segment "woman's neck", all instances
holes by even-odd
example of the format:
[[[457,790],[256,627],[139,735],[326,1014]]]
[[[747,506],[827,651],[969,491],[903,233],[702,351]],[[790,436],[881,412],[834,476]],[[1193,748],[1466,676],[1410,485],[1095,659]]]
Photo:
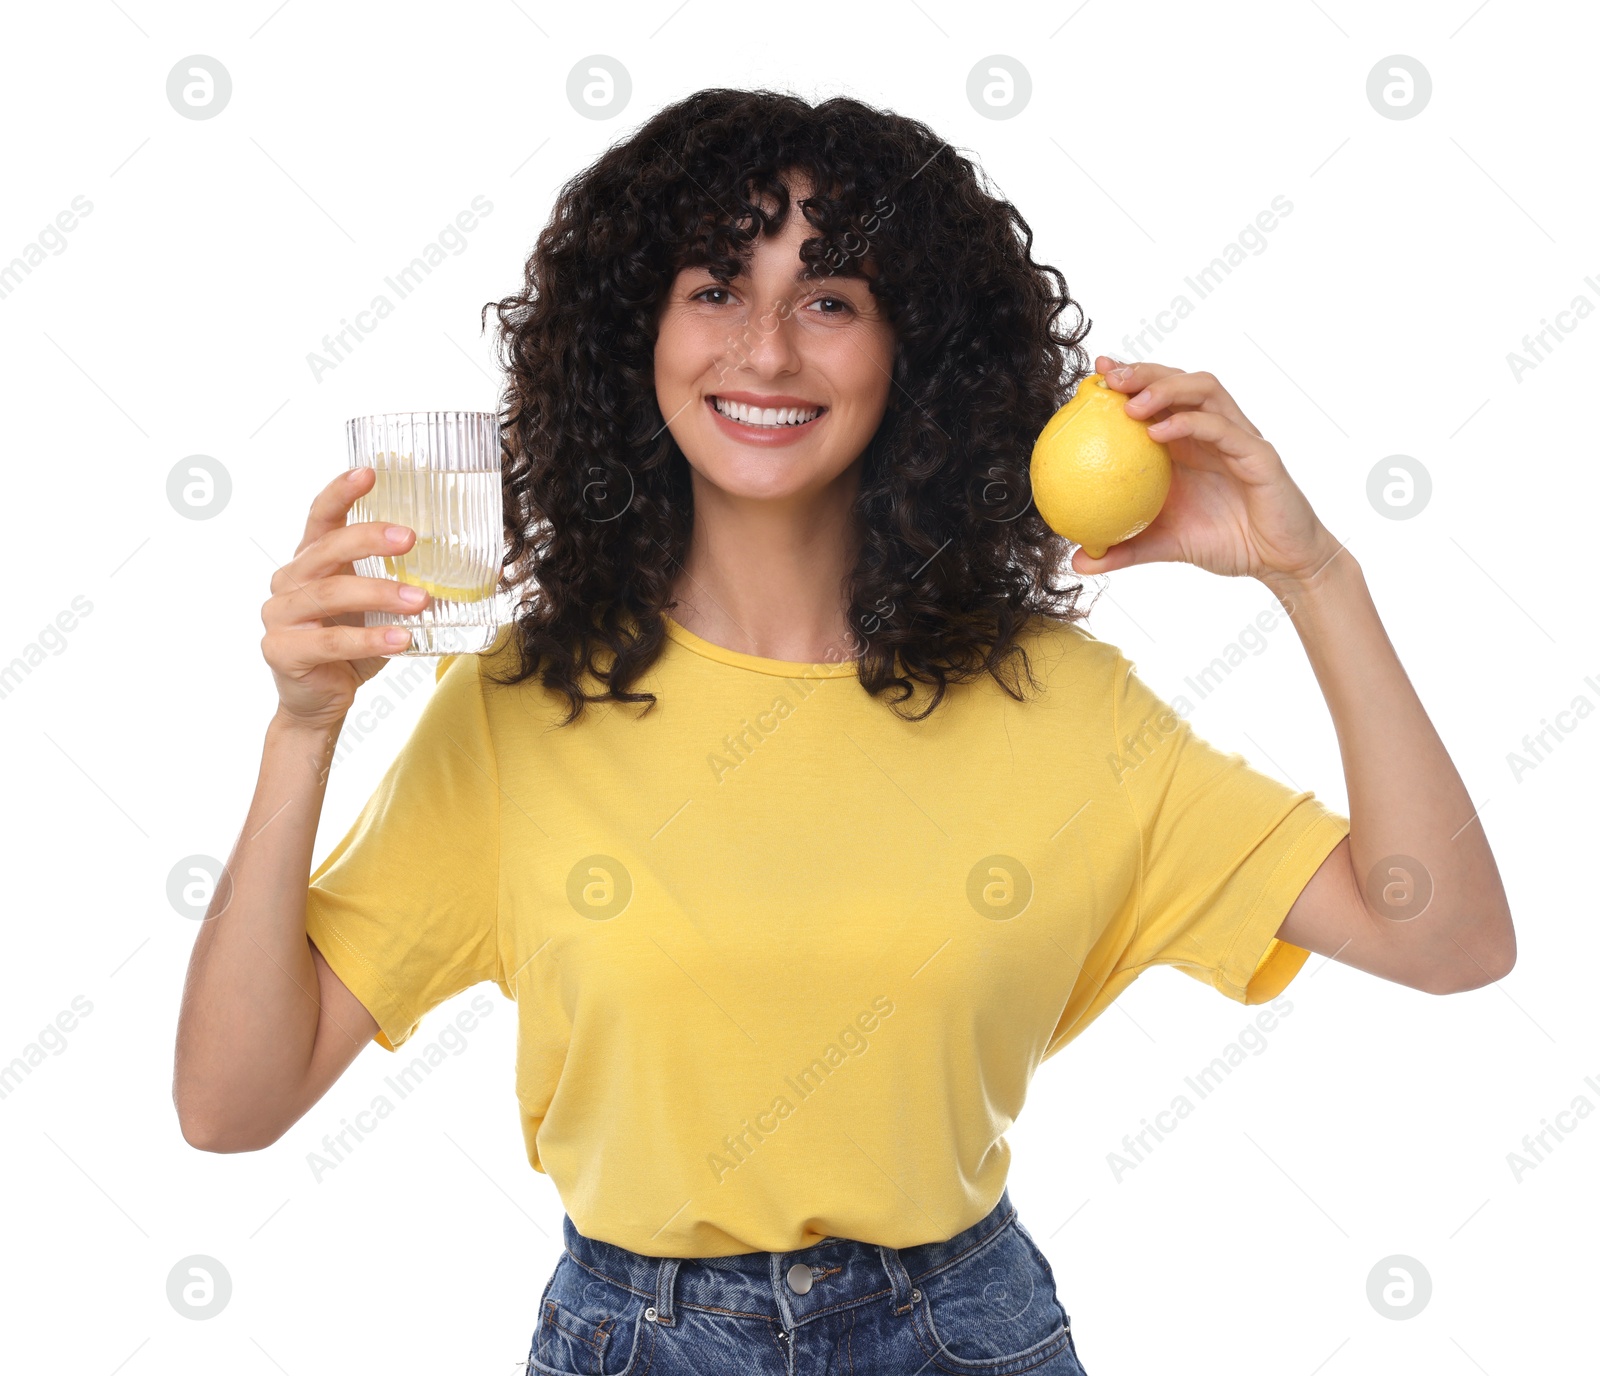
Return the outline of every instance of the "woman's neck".
[[[695,480],[695,522],[689,552],[674,584],[673,618],[701,638],[738,652],[784,661],[816,663],[853,657],[858,643],[850,631],[844,583],[855,563],[858,546],[853,511],[857,487],[855,468],[824,492],[775,503],[732,497]]]

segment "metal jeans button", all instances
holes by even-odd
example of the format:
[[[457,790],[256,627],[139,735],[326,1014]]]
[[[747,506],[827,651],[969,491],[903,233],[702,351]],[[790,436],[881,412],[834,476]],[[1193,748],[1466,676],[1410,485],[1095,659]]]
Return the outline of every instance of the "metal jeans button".
[[[793,1292],[803,1295],[809,1292],[813,1284],[813,1276],[811,1268],[808,1264],[801,1262],[795,1262],[788,1270],[786,1274],[787,1283]]]

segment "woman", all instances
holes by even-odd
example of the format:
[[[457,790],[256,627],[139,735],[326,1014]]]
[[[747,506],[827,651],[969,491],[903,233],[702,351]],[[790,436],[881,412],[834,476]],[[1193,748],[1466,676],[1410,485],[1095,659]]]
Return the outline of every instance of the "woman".
[[[1172,492],[1157,522],[1098,561],[1072,554],[1079,575],[1167,559],[1264,582],[1292,615],[1338,729],[1350,819],[1206,744],[1081,622],[1066,546],[1031,507],[1025,475],[1033,439],[1086,373],[1085,324],[1058,271],[1032,261],[1028,225],[922,124],[853,102],[711,89],[666,109],[564,188],[517,295],[494,304],[504,345],[507,579],[525,595],[490,653],[442,661],[436,692],[372,799],[305,886],[328,761],[354,693],[397,647],[362,611],[413,609],[413,589],[352,574],[355,557],[408,548],[413,532],[345,520],[367,471],[338,476],[315,499],[299,551],[273,578],[262,645],[280,691],[253,805],[194,954],[178,1049],[176,1096],[186,1139],[216,1152],[266,1147],[306,1112],[372,1037],[395,1051],[437,1003],[485,979],[518,1002],[517,1091],[530,1162],[558,1185],[566,1248],[540,1299],[530,1372],[1082,1372],[1050,1268],[1009,1202],[1005,1136],[1034,1073],[1150,965],[1171,964],[1244,1004],[1274,998],[1313,951],[1431,993],[1476,988],[1511,969],[1515,947],[1504,891],[1470,800],[1387,640],[1356,563],[1317,519],[1273,448],[1210,374],[1095,360],[1176,460]]]

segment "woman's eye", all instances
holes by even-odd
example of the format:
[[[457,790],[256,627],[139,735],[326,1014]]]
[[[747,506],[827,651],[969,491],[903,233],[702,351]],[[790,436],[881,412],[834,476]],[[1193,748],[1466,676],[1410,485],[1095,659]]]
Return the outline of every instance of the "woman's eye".
[[[831,306],[833,309],[823,309],[817,313],[824,314],[839,314],[850,313],[854,310],[852,304],[844,298],[827,296],[817,298],[808,303],[808,307],[820,305]],[[711,299],[714,294],[720,294],[723,298],[731,295],[730,289],[719,285],[713,285],[698,290],[689,296],[691,301],[704,301],[708,304],[717,305],[725,304],[724,300],[715,300]]]

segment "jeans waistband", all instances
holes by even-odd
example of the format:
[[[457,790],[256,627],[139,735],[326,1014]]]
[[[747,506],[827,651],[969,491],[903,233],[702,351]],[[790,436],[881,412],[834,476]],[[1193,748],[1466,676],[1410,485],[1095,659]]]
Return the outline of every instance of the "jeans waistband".
[[[646,1298],[654,1311],[653,1320],[671,1326],[680,1307],[701,1308],[725,1315],[776,1320],[789,1329],[818,1316],[891,1294],[897,1313],[911,1306],[916,1283],[976,1250],[1008,1224],[1016,1212],[1005,1187],[996,1204],[984,1218],[950,1238],[899,1249],[850,1239],[828,1238],[805,1249],[786,1252],[756,1252],[706,1258],[653,1257],[579,1234],[569,1214],[563,1217],[564,1246],[576,1264],[595,1276]]]

